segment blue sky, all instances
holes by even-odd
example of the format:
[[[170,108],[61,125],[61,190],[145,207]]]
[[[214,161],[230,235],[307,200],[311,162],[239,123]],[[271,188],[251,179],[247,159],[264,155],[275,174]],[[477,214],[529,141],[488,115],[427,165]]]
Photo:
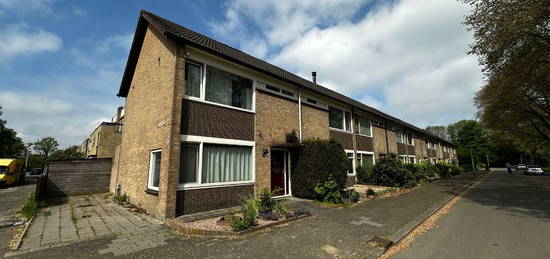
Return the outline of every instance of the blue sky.
[[[79,144],[101,121],[109,120],[123,100],[116,97],[140,9],[145,9],[194,30],[207,35],[308,78],[311,71],[318,71],[318,79],[322,84],[407,121],[420,126],[447,124],[463,118],[471,119],[474,115],[473,94],[481,86],[482,76],[475,57],[465,54],[472,35],[465,30],[461,22],[468,9],[455,1],[425,0],[363,0],[351,1],[343,0],[265,1],[243,0],[214,1],[116,1],[21,0],[0,0],[0,103],[9,127],[15,128],[26,143],[49,135],[59,140],[62,147]]]

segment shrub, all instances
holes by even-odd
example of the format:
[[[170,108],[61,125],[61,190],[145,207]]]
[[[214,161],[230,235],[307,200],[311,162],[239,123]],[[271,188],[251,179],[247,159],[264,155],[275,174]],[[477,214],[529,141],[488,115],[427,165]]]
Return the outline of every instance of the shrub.
[[[122,195],[116,194],[118,195],[114,195],[114,197],[113,197],[116,203],[120,205],[126,203],[128,200],[128,196],[126,194]]]
[[[321,140],[306,140],[297,155],[293,160],[296,164],[292,172],[292,187],[293,195],[303,198],[314,199],[317,195],[314,189],[318,184],[323,184],[332,179],[336,185],[336,189],[340,190],[344,189],[347,177],[347,168],[349,161],[341,145],[333,141]]]
[[[369,165],[365,166],[359,166],[356,170],[358,182],[360,184],[373,184],[373,176],[372,178],[373,167],[372,165]]]
[[[335,181],[330,178],[329,179],[329,180],[322,184],[320,183],[315,186],[314,190],[317,196],[317,199],[324,202],[333,203],[341,203],[342,201],[341,189]]]
[[[543,172],[547,173],[550,172],[550,167],[544,167],[546,168],[542,168]]]
[[[451,176],[451,171],[449,166],[450,165],[442,161],[438,161],[435,165],[437,169],[437,173],[440,178],[447,178]]]
[[[227,218],[233,230],[237,232],[252,228],[257,224],[257,219],[259,215],[257,202],[254,198],[245,199],[241,205],[242,217],[232,215]]]
[[[279,219],[279,215],[276,213],[272,211],[267,211],[269,212],[260,212],[260,218],[267,220],[277,221]]]
[[[373,189],[369,188],[366,192],[367,197],[368,196],[372,196],[377,194],[376,193]]]
[[[405,166],[402,162],[396,159],[392,158],[385,158],[379,160],[373,168],[373,182],[378,185],[399,187],[407,185],[407,186],[416,185],[416,181],[414,176]]]
[[[296,131],[294,130],[286,134],[286,142],[289,143],[298,143],[299,140],[296,134]]]
[[[460,166],[453,164],[448,164],[449,167],[451,171],[452,176],[453,175],[458,175],[464,172],[464,168],[463,170]]]
[[[274,194],[274,192],[265,188],[263,188],[260,194],[258,205],[258,209],[259,213],[264,213],[271,212],[274,210],[276,202],[273,198]]]
[[[344,199],[349,201],[350,203],[354,203],[359,201],[359,193],[354,189],[348,189],[348,190],[344,192]]]

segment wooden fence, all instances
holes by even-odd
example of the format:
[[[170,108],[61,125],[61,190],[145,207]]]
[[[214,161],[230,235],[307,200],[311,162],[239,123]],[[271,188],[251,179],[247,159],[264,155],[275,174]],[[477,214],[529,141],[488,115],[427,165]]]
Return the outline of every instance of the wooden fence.
[[[111,172],[112,162],[112,158],[104,158],[100,159],[73,160],[63,161],[53,161],[48,164],[47,183],[46,193],[48,197],[57,196],[61,196],[78,195],[96,193],[108,192]]]

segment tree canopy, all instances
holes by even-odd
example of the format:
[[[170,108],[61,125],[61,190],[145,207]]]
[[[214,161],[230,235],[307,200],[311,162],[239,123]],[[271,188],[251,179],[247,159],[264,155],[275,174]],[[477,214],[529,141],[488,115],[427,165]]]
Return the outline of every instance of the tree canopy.
[[[6,158],[19,157],[23,156],[26,150],[25,146],[22,140],[17,135],[16,131],[12,129],[7,127],[7,122],[1,119],[2,113],[2,108],[0,105],[0,158]]]
[[[45,137],[43,138],[38,140],[33,143],[33,149],[39,154],[44,156],[46,160],[48,160],[50,155],[57,150],[57,149],[59,145],[56,139],[52,137]]]
[[[515,142],[520,142],[527,146],[531,143],[541,143],[547,147],[550,145],[550,5],[548,0],[462,0],[473,8],[472,13],[466,17],[465,24],[469,30],[474,31],[474,42],[471,46],[471,53],[477,55],[485,76],[485,83],[477,94],[474,101],[478,109],[478,115],[482,123],[495,132],[509,136]]]

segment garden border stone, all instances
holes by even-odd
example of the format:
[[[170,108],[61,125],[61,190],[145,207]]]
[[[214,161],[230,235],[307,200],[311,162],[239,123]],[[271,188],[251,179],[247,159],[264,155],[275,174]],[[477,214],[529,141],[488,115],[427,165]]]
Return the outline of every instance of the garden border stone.
[[[276,221],[272,223],[250,229],[238,232],[229,232],[225,231],[209,230],[190,228],[184,227],[181,220],[177,218],[165,221],[166,225],[170,227],[180,234],[194,236],[207,236],[230,237],[238,237],[242,236],[258,231],[273,227],[280,225],[312,216],[312,214],[305,214],[296,217],[279,221]]]

